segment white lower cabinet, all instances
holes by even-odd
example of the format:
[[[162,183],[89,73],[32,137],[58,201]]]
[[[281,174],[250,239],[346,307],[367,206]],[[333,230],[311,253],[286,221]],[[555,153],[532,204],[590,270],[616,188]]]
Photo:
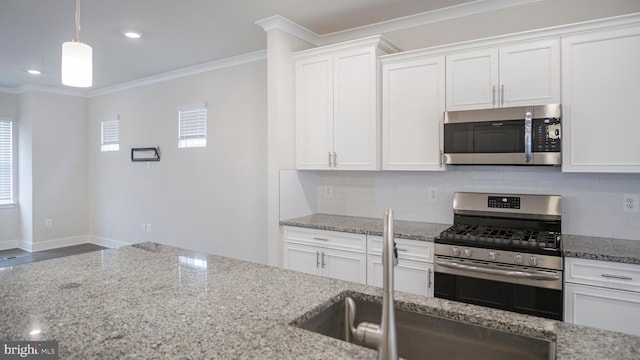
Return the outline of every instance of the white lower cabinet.
[[[640,266],[636,265],[584,259],[565,258],[565,321],[571,323],[631,334],[640,336]]]
[[[366,246],[366,235],[284,226],[284,268],[301,272],[365,284],[367,279]]]
[[[407,239],[396,238],[396,247],[398,251],[398,264],[394,269],[394,289],[400,291],[412,293],[425,296],[433,296],[433,243]],[[382,287],[383,283],[382,248],[382,237],[369,235],[367,238],[368,242],[367,269],[367,284]]]

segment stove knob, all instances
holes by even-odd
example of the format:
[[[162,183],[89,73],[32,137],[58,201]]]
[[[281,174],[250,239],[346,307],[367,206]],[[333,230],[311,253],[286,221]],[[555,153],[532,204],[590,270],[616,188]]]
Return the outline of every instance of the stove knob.
[[[531,256],[529,260],[529,264],[533,266],[537,266],[538,265],[538,261],[537,257],[533,256]]]
[[[514,261],[518,264],[522,264],[523,262],[523,256],[519,254],[516,254],[514,257]]]
[[[471,249],[465,248],[464,252],[464,256],[469,257],[471,257],[472,253],[472,250]]]
[[[451,250],[453,255],[455,256],[459,256],[460,255],[460,251],[457,247],[453,247]]]
[[[489,259],[493,260],[496,260],[497,258],[497,253],[493,251],[491,251],[488,253]]]

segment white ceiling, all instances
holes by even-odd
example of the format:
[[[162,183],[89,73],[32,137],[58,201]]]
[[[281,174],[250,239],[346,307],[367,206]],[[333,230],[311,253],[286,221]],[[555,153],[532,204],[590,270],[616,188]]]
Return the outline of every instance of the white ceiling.
[[[281,15],[319,35],[323,35],[419,13],[476,1],[466,0],[178,0],[81,0],[81,27],[80,39],[92,46],[94,54],[94,89],[105,87],[259,50],[266,49],[266,32],[254,22],[275,15]],[[61,44],[75,37],[75,0],[0,0],[0,87],[12,88],[27,84],[60,87],[60,66]],[[144,38],[136,40],[126,39],[121,32],[129,29],[141,32]],[[31,68],[42,71],[42,75],[34,76],[26,73]]]

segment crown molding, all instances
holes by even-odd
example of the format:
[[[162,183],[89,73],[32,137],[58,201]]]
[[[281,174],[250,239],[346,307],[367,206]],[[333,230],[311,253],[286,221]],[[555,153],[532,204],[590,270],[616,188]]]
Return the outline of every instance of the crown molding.
[[[267,50],[260,50],[236,56],[210,62],[168,72],[124,83],[89,91],[88,97],[93,97],[153,84],[169,80],[180,78],[205,72],[220,69],[239,65],[256,61],[265,60],[267,57]]]
[[[275,29],[279,29],[314,45],[319,46],[371,36],[453,19],[539,2],[544,0],[477,0],[472,2],[398,18],[327,34],[319,35],[308,29],[280,15],[275,15],[255,22],[256,25],[260,26],[267,32]]]
[[[384,55],[380,57],[381,63],[391,63],[397,61],[403,61],[426,56],[444,55],[458,51],[476,49],[499,46],[509,43],[564,37],[586,32],[607,29],[620,28],[640,24],[640,12],[636,13],[628,14],[608,18],[598,19],[543,28],[477,39],[413,50]]]
[[[430,24],[474,15],[540,2],[544,0],[477,0],[472,2],[416,14],[345,30],[321,35],[320,40],[322,44],[332,43],[377,34],[382,34],[414,27],[422,26]]]
[[[321,36],[306,28],[280,15],[276,15],[256,21],[255,24],[262,27],[266,33],[267,32],[277,29],[281,30],[297,37],[315,46],[319,46]]]

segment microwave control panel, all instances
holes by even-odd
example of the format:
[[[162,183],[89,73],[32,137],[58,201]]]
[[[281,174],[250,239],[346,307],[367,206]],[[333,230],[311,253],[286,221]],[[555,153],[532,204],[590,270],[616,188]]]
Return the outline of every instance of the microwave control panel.
[[[561,152],[561,126],[560,119],[554,118],[547,118],[545,119],[533,119],[532,124],[532,152]]]

